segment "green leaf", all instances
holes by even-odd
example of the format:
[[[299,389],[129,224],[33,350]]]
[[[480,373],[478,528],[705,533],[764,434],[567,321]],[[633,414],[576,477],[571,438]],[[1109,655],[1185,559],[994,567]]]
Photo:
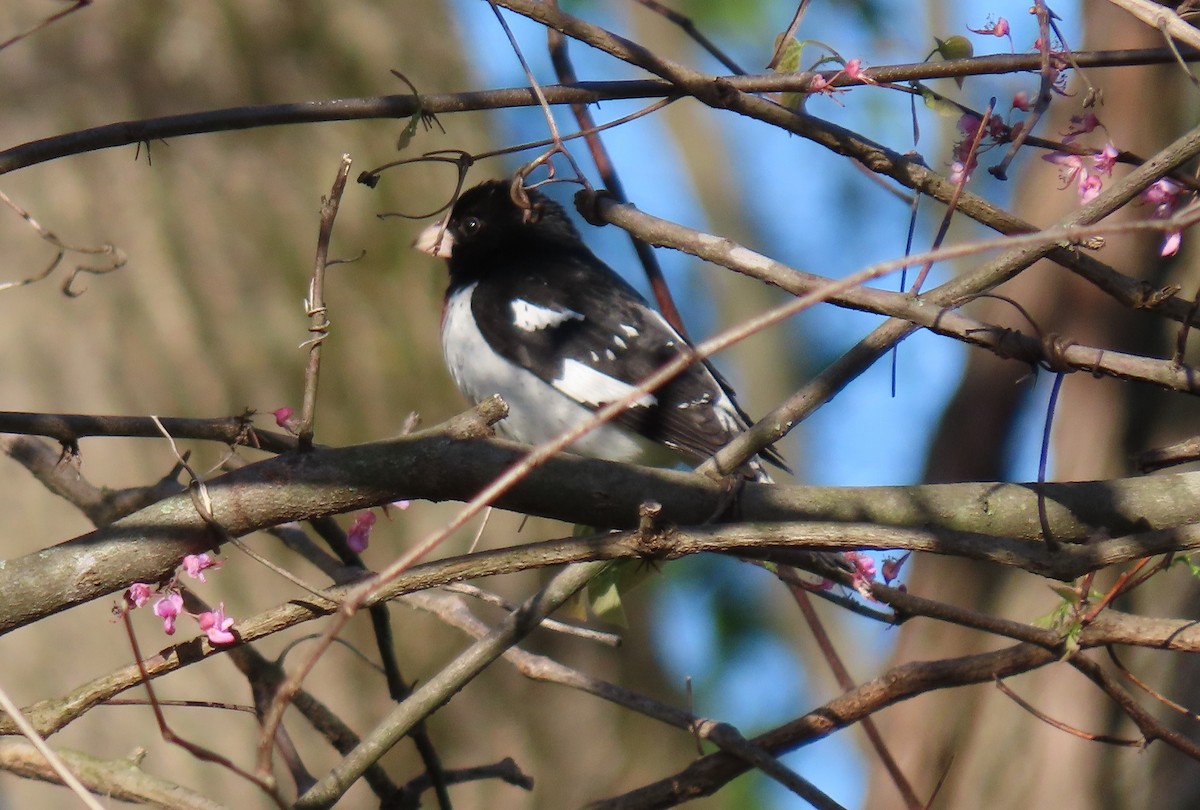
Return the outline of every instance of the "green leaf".
[[[1200,579],[1200,564],[1195,561],[1195,554],[1186,554],[1176,557],[1175,564],[1183,564],[1187,566],[1192,576],[1196,578]]]
[[[918,89],[926,107],[940,115],[946,117],[959,117],[963,114],[960,107],[934,91],[922,85]]]
[[[397,151],[402,151],[409,145],[417,130],[417,128],[422,118],[422,111],[418,109],[410,118],[408,123],[400,134],[397,143]]]
[[[1068,658],[1080,649],[1079,639],[1083,628],[1083,621],[1075,621],[1068,629],[1064,637],[1063,654],[1060,660],[1064,660]]]
[[[774,70],[777,73],[791,73],[800,72],[800,62],[804,44],[793,37],[789,37],[783,48]],[[775,40],[774,52],[780,51],[780,43],[784,34],[780,33]]]
[[[593,579],[588,586],[588,596],[591,612],[599,618],[622,627],[628,627],[628,620],[622,605],[620,587],[614,579],[607,576],[612,570],[611,566]]]
[[[950,60],[962,58],[970,58],[973,54],[973,46],[970,40],[960,35],[955,35],[943,40],[935,37],[936,47],[935,51],[944,60]],[[957,75],[954,79],[957,85],[961,89],[964,83],[964,77]]]
[[[622,595],[627,593],[647,578],[652,569],[640,560],[623,560],[610,565],[588,583],[588,593],[589,606],[593,615],[604,620],[623,627],[629,626],[622,602]]]
[[[934,37],[937,47],[936,52],[945,60],[950,60],[964,58],[969,58],[973,56],[973,46],[970,40],[961,35],[954,35],[944,40]]]
[[[1078,596],[1076,591],[1073,587],[1065,586],[1052,585],[1050,589],[1065,602],[1069,604],[1073,605],[1077,602]]]
[[[775,38],[775,50],[781,52],[774,68],[774,73],[799,73],[804,44],[793,37],[789,37],[780,50],[783,34],[781,33]],[[801,110],[806,94],[791,92],[781,93],[780,102],[783,106],[795,111]]]

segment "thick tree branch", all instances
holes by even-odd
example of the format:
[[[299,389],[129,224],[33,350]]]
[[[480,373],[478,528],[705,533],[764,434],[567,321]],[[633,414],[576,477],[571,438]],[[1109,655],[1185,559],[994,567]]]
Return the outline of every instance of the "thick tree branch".
[[[136,756],[117,760],[104,760],[78,751],[59,749],[55,752],[65,761],[88,789],[99,796],[170,810],[223,810],[224,806],[194,791],[143,771],[140,767],[140,758]],[[42,755],[25,739],[0,739],[0,770],[20,776],[57,784],[62,783]]]
[[[456,439],[433,430],[388,441],[268,459],[208,481],[216,520],[234,537],[275,525],[394,502],[399,499],[466,500],[523,457],[528,448],[501,441]],[[95,532],[0,565],[0,591],[7,595],[0,609],[0,634],[85,601],[119,591],[136,581],[154,582],[169,575],[184,555],[213,547],[219,543],[185,493],[166,499]],[[970,483],[905,487],[854,488],[748,485],[738,503],[739,519],[751,521],[821,520],[931,527],[1030,541],[1040,538],[1035,484]],[[561,454],[536,470],[495,503],[502,508],[579,523],[619,528],[636,526],[639,505],[650,499],[662,504],[667,525],[702,525],[723,509],[727,496],[721,483],[688,473],[641,468]],[[1047,513],[1054,536],[1064,543],[1078,542],[1103,532],[1112,537],[1169,529],[1200,521],[1200,473],[1183,473],[1150,478],[1044,485]]]

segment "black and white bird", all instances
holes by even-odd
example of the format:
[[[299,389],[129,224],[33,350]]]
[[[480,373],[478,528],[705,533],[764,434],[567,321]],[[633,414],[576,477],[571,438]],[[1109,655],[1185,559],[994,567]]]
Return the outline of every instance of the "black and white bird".
[[[521,443],[535,444],[550,440],[590,417],[595,410],[630,393],[637,384],[677,356],[691,352],[686,340],[631,286],[590,251],[562,207],[536,190],[527,190],[528,208],[517,204],[508,180],[493,180],[464,191],[445,219],[424,229],[413,246],[448,261],[449,275],[441,331],[445,359],[456,385],[472,403],[499,393],[509,406],[509,415],[498,426],[499,432]],[[579,454],[611,460],[661,465],[673,461],[703,462],[748,426],[749,419],[736,402],[732,391],[707,363],[696,362],[653,393],[643,395],[613,421],[584,436],[568,449]],[[753,481],[771,481],[760,458],[748,461],[742,473]],[[769,449],[762,456],[782,467],[779,457]]]

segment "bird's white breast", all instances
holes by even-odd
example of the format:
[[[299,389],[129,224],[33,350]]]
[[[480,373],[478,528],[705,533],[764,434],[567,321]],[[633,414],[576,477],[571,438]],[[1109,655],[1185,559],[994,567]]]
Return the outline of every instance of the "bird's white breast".
[[[476,286],[472,284],[452,294],[447,301],[442,323],[442,346],[447,365],[458,388],[467,398],[476,403],[493,394],[499,394],[509,406],[509,415],[496,426],[501,434],[525,444],[537,444],[553,439],[589,418],[592,412],[532,373],[508,361],[491,348],[480,331],[471,312],[471,298]],[[568,449],[587,456],[618,461],[641,461],[653,447],[652,443],[615,425],[606,424],[586,435]]]

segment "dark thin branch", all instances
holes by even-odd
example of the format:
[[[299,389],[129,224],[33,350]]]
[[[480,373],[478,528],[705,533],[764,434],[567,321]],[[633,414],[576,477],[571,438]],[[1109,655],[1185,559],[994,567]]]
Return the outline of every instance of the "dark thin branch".
[[[1044,713],[1022,698],[1002,681],[998,678],[995,682],[996,687],[1016,704],[1036,718],[1057,729],[1085,740],[1115,745],[1125,747],[1141,747],[1147,742],[1143,739],[1133,739],[1121,738],[1109,735],[1086,732],[1055,719]]]
[[[153,418],[146,416],[126,416],[0,412],[0,433],[35,435],[54,439],[66,447],[76,447],[80,439],[90,437],[129,437],[161,439],[162,435]],[[163,426],[173,438],[213,441],[229,445],[240,445],[277,453],[295,449],[296,441],[293,436],[254,428],[251,421],[254,411],[248,410],[239,416],[208,419],[192,418],[158,417]]]
[[[836,649],[829,635],[814,608],[808,593],[802,586],[788,582],[788,588],[825,659],[829,664],[839,688],[846,693],[855,687],[854,681]],[[873,718],[865,716],[860,723],[874,753],[879,759],[909,810],[922,810],[924,805],[916,794],[884,740]]]
[[[719,61],[727,70],[736,75],[745,75],[746,71],[741,67],[709,38],[700,31],[691,18],[673,10],[654,0],[634,0],[639,4],[659,15],[676,25],[706,51]]]
[[[1059,71],[1051,62],[1057,55],[1052,53],[1052,43],[1050,35],[1050,12],[1044,0],[1034,0],[1031,11],[1036,15],[1038,21],[1040,46],[1038,50],[1040,85],[1033,109],[1012,141],[1008,150],[1000,163],[988,169],[989,173],[1001,180],[1007,180],[1007,169],[1048,108],[1051,101],[1054,83]]]
[[[589,562],[570,566],[557,573],[545,587],[525,602],[520,610],[511,614],[489,635],[477,641],[417,688],[407,700],[397,706],[377,724],[373,731],[324,778],[295,802],[296,808],[323,808],[332,806],[359,777],[418,723],[447,702],[490,664],[536,628],[542,620],[570,598],[608,565],[603,562]]]
[[[440,114],[537,105],[537,99],[528,87],[447,94],[379,96],[239,107],[115,123],[25,143],[0,152],[0,174],[63,157],[160,139],[273,126],[354,120],[406,119],[419,112]],[[1029,71],[1038,69],[1038,55],[997,55],[976,58],[871,68],[863,73],[874,82],[900,82],[948,77]],[[586,82],[573,87],[549,86],[543,88],[548,104],[595,103],[607,100],[662,97],[678,94],[679,87],[659,79],[621,82]],[[1082,53],[1075,55],[1080,65],[1114,67],[1171,63],[1176,57],[1168,48]],[[806,90],[815,73],[727,77],[730,87],[748,92],[764,93]],[[834,81],[835,86],[851,86],[859,83],[844,76]],[[1184,50],[1187,61],[1200,61],[1200,53]],[[832,81],[840,70],[821,73]]]
[[[1058,660],[1055,654],[1031,645],[1021,644],[995,652],[929,662],[915,662],[897,666],[801,717],[749,741],[778,756],[803,744],[833,733],[902,700],[927,691],[976,684],[1042,667]],[[628,810],[671,806],[712,794],[748,769],[744,763],[723,751],[699,758],[686,768],[663,779],[619,796],[587,805],[588,810]]]
[[[67,0],[71,4],[66,8],[49,15],[31,27],[5,40],[0,43],[0,51],[42,30],[52,24],[91,4],[92,0]]]

